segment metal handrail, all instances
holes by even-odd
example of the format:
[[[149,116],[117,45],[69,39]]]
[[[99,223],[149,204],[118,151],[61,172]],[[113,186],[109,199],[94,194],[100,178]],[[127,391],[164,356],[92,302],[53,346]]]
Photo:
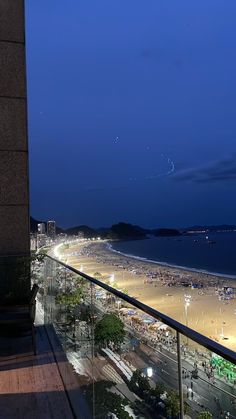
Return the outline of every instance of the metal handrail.
[[[219,355],[236,365],[236,353],[233,351],[216,342],[196,331],[188,327],[166,315],[147,305],[139,301],[134,298],[129,296],[118,290],[92,277],[61,261],[47,254],[46,257],[66,268],[71,271],[79,275],[90,282],[102,288],[110,293],[132,305],[141,310],[147,314],[160,321],[164,323],[181,334],[192,340],[197,343],[203,346],[214,353]]]

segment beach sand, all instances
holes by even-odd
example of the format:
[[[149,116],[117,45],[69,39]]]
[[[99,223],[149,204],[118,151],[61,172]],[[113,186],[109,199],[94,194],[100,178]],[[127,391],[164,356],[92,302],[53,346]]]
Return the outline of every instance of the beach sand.
[[[102,274],[101,280],[112,286],[110,279],[114,274],[114,283],[122,290],[127,290],[129,295],[146,304],[190,327],[231,349],[236,350],[236,302],[235,297],[229,300],[219,299],[218,288],[225,286],[236,287],[236,282],[230,279],[182,269],[163,266],[151,262],[140,260],[114,252],[108,248],[107,244],[101,241],[88,244],[75,244],[63,252],[64,258],[68,264],[85,273],[92,276],[98,272]],[[188,283],[203,284],[203,288],[199,289],[183,286],[183,282]],[[187,309],[187,317],[185,307],[185,294],[191,295],[191,302]],[[147,282],[147,274],[157,275],[151,284]]]

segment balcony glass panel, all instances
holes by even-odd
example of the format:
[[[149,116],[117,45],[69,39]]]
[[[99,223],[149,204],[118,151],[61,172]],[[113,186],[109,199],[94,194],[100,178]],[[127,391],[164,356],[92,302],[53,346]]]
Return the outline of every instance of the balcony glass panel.
[[[44,275],[38,275],[42,290],[39,297],[44,305],[44,320],[49,331],[52,325],[67,357],[77,374],[77,378],[82,394],[89,406],[91,416],[95,418],[108,417],[135,417],[156,418],[160,415],[173,418],[186,414],[195,418],[201,413],[208,412],[214,417],[219,417],[219,412],[233,418],[235,414],[235,406],[236,394],[235,390],[236,376],[235,365],[224,359],[224,352],[219,356],[208,350],[205,346],[193,341],[186,331],[192,331],[183,326],[183,334],[176,327],[171,328],[157,313],[149,308],[141,310],[133,299],[127,295],[100,283],[94,282],[78,271],[46,257],[44,263]],[[62,363],[62,372],[67,380],[66,366],[64,372]]]

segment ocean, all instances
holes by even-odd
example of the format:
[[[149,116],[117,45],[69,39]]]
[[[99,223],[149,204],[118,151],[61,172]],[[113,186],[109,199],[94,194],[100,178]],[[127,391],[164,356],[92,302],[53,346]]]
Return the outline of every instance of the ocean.
[[[205,234],[196,234],[187,236],[173,237],[159,237],[140,240],[124,241],[112,242],[111,245],[114,250],[133,257],[140,258],[169,266],[179,267],[231,277],[236,278],[236,232],[219,232],[217,233],[208,233],[208,241]]]

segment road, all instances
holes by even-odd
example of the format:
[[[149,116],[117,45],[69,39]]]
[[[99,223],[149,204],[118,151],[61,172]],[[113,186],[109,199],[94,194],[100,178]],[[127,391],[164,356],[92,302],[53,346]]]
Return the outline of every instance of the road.
[[[199,367],[198,372],[199,379],[191,379],[191,371],[193,371],[193,362],[189,359],[182,359],[182,367],[187,373],[188,378],[183,378],[184,389],[191,388],[192,381],[192,393],[189,394],[188,402],[194,412],[198,413],[202,411],[203,407],[211,412],[215,418],[222,418],[221,411],[230,413],[229,419],[236,419],[236,391],[234,387],[218,379],[215,379],[215,384],[210,383],[205,373]],[[128,325],[125,326],[127,334],[132,336],[126,341],[130,351],[135,352],[142,361],[138,363],[134,356],[129,357],[131,361],[137,363],[136,368],[140,368],[140,365],[152,366],[154,372],[153,381],[162,381],[165,385],[178,391],[178,382],[177,359],[176,355],[162,345],[162,349],[153,348],[147,344],[142,344],[135,348],[130,344],[132,337],[136,337],[138,341],[142,341],[142,336],[136,331]],[[96,300],[95,305],[100,314],[104,314],[104,305],[100,302]]]
[[[191,364],[183,359],[182,364],[183,369],[187,372],[188,378],[185,378],[183,373],[183,383],[186,387],[184,389],[191,388],[191,381],[192,383],[192,391],[193,397],[188,398],[188,402],[195,412],[199,412],[202,411],[203,407],[207,409],[212,413],[213,413],[215,418],[223,418],[220,415],[221,410],[225,412],[230,412],[230,418],[236,418],[236,412],[235,408],[231,403],[232,397],[228,393],[228,388],[220,381],[216,379],[216,385],[213,385],[204,377],[205,373],[199,370],[199,378],[195,379],[191,379],[191,372],[193,369]],[[175,356],[168,351],[163,349],[162,352],[156,349],[154,350],[146,345],[141,344],[140,346],[135,348],[135,351],[139,357],[143,359],[147,365],[152,366],[153,370],[153,377],[154,381],[161,381],[167,386],[178,390],[178,379],[177,360]]]

